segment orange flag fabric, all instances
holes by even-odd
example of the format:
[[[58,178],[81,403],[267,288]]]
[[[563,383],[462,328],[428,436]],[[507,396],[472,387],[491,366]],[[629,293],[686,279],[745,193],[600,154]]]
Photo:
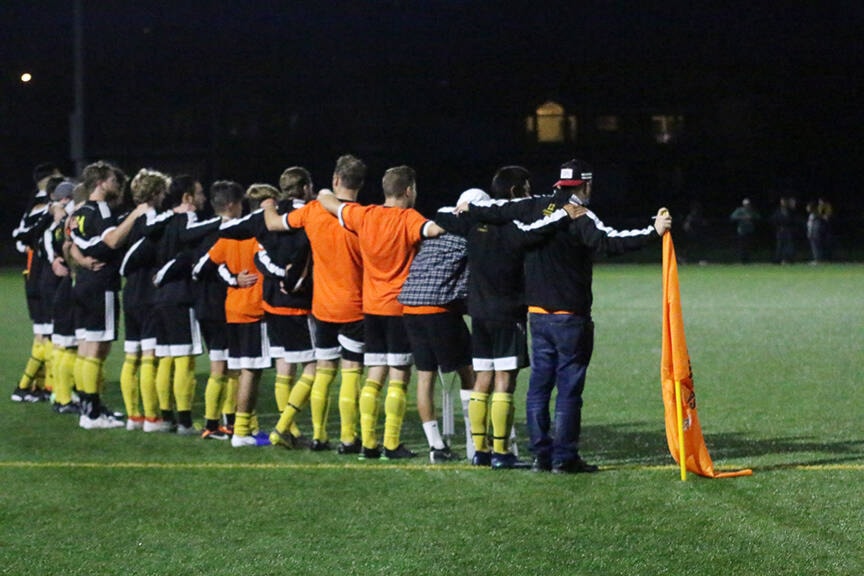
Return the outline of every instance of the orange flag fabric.
[[[677,262],[671,234],[667,232],[663,238],[663,314],[661,372],[662,393],[664,405],[667,442],[673,458],[680,466],[678,413],[675,389],[676,381],[680,383],[683,424],[684,454],[687,471],[706,477],[719,478],[752,475],[752,469],[729,472],[719,472],[715,471],[703,437],[698,417],[691,365],[685,335],[681,306]]]

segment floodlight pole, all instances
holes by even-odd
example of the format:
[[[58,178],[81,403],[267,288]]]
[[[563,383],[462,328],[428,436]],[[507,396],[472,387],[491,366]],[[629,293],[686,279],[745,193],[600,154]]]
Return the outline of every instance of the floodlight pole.
[[[74,162],[76,175],[81,173],[86,163],[84,150],[85,146],[84,88],[84,66],[83,11],[82,0],[75,0],[73,10],[73,60],[74,82],[74,109],[70,117],[70,159]]]

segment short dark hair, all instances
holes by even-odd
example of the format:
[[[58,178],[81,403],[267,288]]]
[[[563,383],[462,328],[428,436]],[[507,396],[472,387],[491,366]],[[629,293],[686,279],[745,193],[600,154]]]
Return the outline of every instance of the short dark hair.
[[[516,165],[500,167],[493,177],[491,187],[492,193],[492,197],[496,199],[508,199],[512,197],[520,197],[525,195],[526,185],[530,179],[530,173],[526,168]],[[514,187],[521,191],[521,194],[512,195],[511,191]]]
[[[211,205],[216,213],[220,213],[224,211],[228,204],[242,201],[244,195],[244,191],[241,185],[237,182],[226,180],[214,181],[210,188],[210,199]]]
[[[59,184],[65,181],[65,177],[58,175],[56,176],[51,176],[47,181],[45,190],[49,197],[55,190]]]
[[[194,194],[195,190],[195,185],[198,179],[191,175],[187,174],[181,174],[171,178],[171,182],[163,202],[163,208],[170,209],[180,205],[185,194]]]
[[[364,184],[367,170],[365,163],[360,159],[352,155],[349,154],[338,157],[334,171],[334,175],[338,176],[343,186],[352,190],[360,190]]]
[[[56,164],[48,162],[37,164],[33,170],[32,176],[35,184],[37,184],[44,179],[55,174],[59,174],[60,171]]]
[[[416,180],[416,173],[414,169],[406,165],[391,167],[386,171],[382,179],[382,186],[385,197],[398,197],[404,194],[408,187],[415,186]]]

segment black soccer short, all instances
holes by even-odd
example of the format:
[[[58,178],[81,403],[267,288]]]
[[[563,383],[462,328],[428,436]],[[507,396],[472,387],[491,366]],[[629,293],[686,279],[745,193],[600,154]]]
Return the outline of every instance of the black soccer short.
[[[189,306],[172,304],[157,306],[154,311],[157,319],[156,340],[156,356],[161,357],[193,356],[201,354],[203,350],[200,329],[194,310]]]
[[[413,358],[411,352],[411,347],[402,316],[386,316],[366,314],[363,321],[366,350],[364,357],[365,366],[385,366],[396,367],[409,366],[413,364]]]
[[[127,307],[123,313],[125,331],[124,352],[128,354],[133,354],[155,350],[157,343],[157,321],[153,309],[141,306]]]
[[[307,363],[315,360],[315,352],[311,335],[311,325],[308,314],[298,315],[280,315],[265,313],[270,344],[270,356],[274,359],[280,358],[289,363]]]
[[[473,366],[476,371],[506,371],[520,369],[529,366],[529,360],[527,344],[527,334],[525,322],[508,321],[491,321],[476,319],[472,319],[472,350]]]
[[[117,339],[117,330],[119,319],[119,297],[117,292],[111,291],[106,291],[87,296],[76,292],[75,299],[76,337],[88,342],[111,342]]]
[[[416,369],[422,371],[435,371],[440,368],[442,372],[450,372],[471,364],[471,336],[462,315],[456,312],[448,311],[434,314],[405,314],[403,318],[405,329],[408,335]]]
[[[204,320],[200,320],[199,324],[202,336],[207,348],[209,359],[211,362],[220,361],[227,361],[228,357],[228,335],[226,325],[224,321]]]
[[[341,358],[355,362],[362,363],[364,359],[365,346],[363,321],[359,321],[344,323],[327,322],[310,315],[312,323],[312,333],[315,350],[315,360],[335,360]]]
[[[228,361],[228,369],[233,370],[245,369],[254,370],[261,370],[270,368],[272,362],[269,353],[270,346],[267,331],[267,324],[263,321],[248,323],[226,324],[229,344]]]
[[[74,303],[72,299],[72,290],[71,281],[62,283],[55,295],[53,307],[53,318],[52,343],[56,346],[62,348],[71,348],[77,346],[77,340],[75,336],[75,310]]]

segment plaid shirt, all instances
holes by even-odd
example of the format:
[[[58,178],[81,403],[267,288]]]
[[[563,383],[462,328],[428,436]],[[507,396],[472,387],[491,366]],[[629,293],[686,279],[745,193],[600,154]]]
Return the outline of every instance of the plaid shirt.
[[[412,263],[398,299],[400,303],[410,306],[443,306],[467,297],[468,268],[467,263],[467,239],[451,234],[445,234],[439,237],[424,240]]]

